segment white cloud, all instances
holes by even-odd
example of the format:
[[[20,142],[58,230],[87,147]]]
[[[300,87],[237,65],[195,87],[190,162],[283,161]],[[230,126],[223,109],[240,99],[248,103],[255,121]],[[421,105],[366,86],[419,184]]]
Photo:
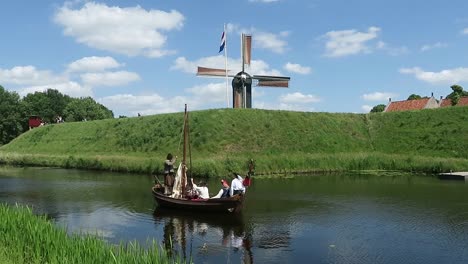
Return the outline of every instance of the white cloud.
[[[226,85],[225,81],[220,83],[211,83],[204,85],[198,85],[191,88],[186,89],[186,91],[193,94],[195,100],[200,101],[204,101],[199,103],[216,102],[226,102]],[[228,91],[228,95],[232,95],[232,88],[229,83]]]
[[[115,72],[93,73],[86,73],[81,75],[81,78],[84,83],[91,86],[114,86],[125,85],[131,82],[140,80],[140,76],[134,72],[122,71]]]
[[[372,110],[373,106],[366,105],[362,105],[361,108],[363,111],[364,112],[368,113]]]
[[[448,46],[448,44],[439,42],[438,42],[434,44],[427,44],[422,46],[420,50],[422,52],[423,52],[433,49],[440,48],[444,48]]]
[[[280,96],[279,100],[281,103],[290,104],[300,104],[313,103],[321,101],[321,99],[317,96],[308,94],[308,95],[297,92],[293,93],[289,93],[285,95]]]
[[[43,92],[49,89],[53,89],[57,90],[61,93],[73,97],[81,97],[94,96],[91,87],[87,86],[83,86],[78,83],[71,81],[67,81],[69,82],[58,83],[46,85],[36,86],[32,86],[19,89],[18,93],[22,96],[25,96],[30,93],[39,92]]]
[[[119,63],[112,57],[99,57],[93,56],[91,57],[85,57],[81,59],[75,61],[69,64],[67,71],[70,72],[99,72],[104,71],[108,69],[118,68],[124,65]]]
[[[289,35],[289,33],[287,32],[282,32],[278,34],[275,34],[266,32],[256,31],[252,37],[252,41],[254,46],[261,48],[269,50],[276,53],[284,53],[285,49],[286,49],[287,43],[287,42],[283,39]]]
[[[433,84],[440,84],[451,85],[455,83],[463,82],[464,81],[468,81],[468,68],[457,68],[453,69],[443,70],[439,72],[434,72],[424,71],[418,67],[411,68],[403,68],[399,70],[400,73],[405,74],[409,74],[414,75],[414,77],[422,81]]]
[[[376,49],[384,51],[388,53],[389,55],[394,56],[398,56],[403,54],[407,54],[409,51],[409,49],[407,47],[403,46],[399,47],[395,47],[391,46],[386,43],[382,41],[378,41],[377,46],[376,44]]]
[[[141,55],[149,57],[160,57],[175,52],[164,48],[168,37],[164,33],[168,31],[179,29],[183,26],[184,16],[177,11],[173,10],[166,12],[158,10],[145,10],[139,6],[123,8],[92,2],[87,2],[79,9],[74,9],[70,5],[66,4],[57,10],[54,17],[54,21],[58,24],[64,27],[64,34],[75,38],[77,42],[82,43],[90,47],[113,52],[130,56],[134,56]]]
[[[170,69],[173,70],[177,70],[191,74],[195,74],[197,70],[197,66],[212,68],[224,69],[225,65],[224,57],[220,55],[217,56],[205,57],[199,59],[195,61],[189,61],[184,57],[180,57],[176,59]],[[268,75],[279,76],[283,74],[280,71],[275,69],[271,69],[269,65],[265,62],[261,60],[252,60],[250,68],[245,71],[252,75]],[[242,65],[241,59],[236,59],[228,58],[228,64],[229,74],[236,74],[242,70],[241,63]]]
[[[461,34],[465,34],[464,35],[468,34],[468,28],[464,28],[461,32]]]
[[[373,92],[375,93],[366,94],[362,95],[362,98],[366,101],[379,101],[388,100],[388,98],[393,98],[398,96],[397,94],[386,92]]]
[[[183,97],[165,98],[157,94],[143,95],[121,94],[114,95],[105,97],[96,100],[107,107],[111,110],[118,115],[129,115],[135,116],[139,113],[145,115],[156,114],[161,113],[180,112],[183,106],[186,101]]]
[[[309,112],[315,111],[315,108],[308,105],[300,104],[295,104],[279,103],[275,103],[260,101],[256,101],[253,107],[259,109],[280,110],[296,111]]]
[[[58,76],[54,75],[51,71],[42,70],[38,70],[33,66],[16,66],[11,69],[0,69],[0,83],[6,84],[27,85],[45,85],[51,83],[60,83],[66,81],[66,78],[62,76]]]
[[[310,67],[302,66],[299,64],[295,64],[288,62],[285,66],[284,64],[284,69],[290,72],[292,72],[300,74],[308,74],[311,72],[311,68]]]
[[[372,50],[369,46],[365,45],[370,41],[377,38],[381,28],[375,27],[370,27],[367,32],[359,32],[353,29],[352,30],[334,31],[327,32],[324,36],[327,40],[326,45],[326,51],[325,56],[332,57],[340,57],[362,53],[368,53],[372,51]]]

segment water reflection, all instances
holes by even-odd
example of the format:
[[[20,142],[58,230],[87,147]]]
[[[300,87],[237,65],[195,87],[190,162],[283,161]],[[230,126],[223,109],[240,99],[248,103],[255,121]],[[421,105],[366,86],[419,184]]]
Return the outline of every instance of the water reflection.
[[[184,212],[156,207],[153,215],[156,225],[163,224],[163,244],[169,254],[174,255],[180,254],[185,260],[198,259],[203,260],[210,259],[210,262],[215,259],[223,263],[239,263],[253,263],[252,242],[252,236],[251,231],[245,223],[242,215],[198,214],[191,212]]]

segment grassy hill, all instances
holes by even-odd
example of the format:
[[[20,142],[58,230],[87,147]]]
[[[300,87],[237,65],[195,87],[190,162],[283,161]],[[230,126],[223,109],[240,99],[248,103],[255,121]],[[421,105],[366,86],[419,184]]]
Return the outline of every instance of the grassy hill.
[[[194,174],[212,176],[225,174],[231,171],[245,171],[247,159],[256,159],[257,171],[263,173],[362,169],[412,170],[436,172],[440,171],[468,169],[468,107],[451,107],[447,108],[407,112],[369,114],[315,113],[250,109],[221,109],[190,112],[191,148]],[[140,117],[48,125],[25,133],[0,149],[0,162],[9,164],[54,166],[156,173],[162,171],[162,163],[169,152],[181,157],[181,137],[183,113],[175,113]]]

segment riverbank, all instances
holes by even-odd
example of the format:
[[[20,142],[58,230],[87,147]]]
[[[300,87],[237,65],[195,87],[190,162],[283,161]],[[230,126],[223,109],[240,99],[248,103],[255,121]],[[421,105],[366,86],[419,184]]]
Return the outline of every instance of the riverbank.
[[[149,249],[145,249],[136,243],[131,243],[127,245],[112,246],[98,238],[89,235],[85,236],[72,235],[68,236],[64,230],[53,226],[51,222],[47,220],[45,216],[34,216],[31,209],[21,206],[11,207],[0,203],[0,230],[2,234],[0,237],[0,263],[30,264],[31,263],[65,263],[173,263],[166,254],[159,244],[153,241],[152,245]]]
[[[359,170],[396,170],[435,173],[468,170],[468,107],[449,107],[445,108],[404,112],[365,114],[297,112],[250,109],[219,109],[190,112],[191,146],[193,175],[211,177],[228,175],[231,171],[246,172],[248,160],[255,159],[257,173],[262,174]],[[181,133],[183,113],[175,113],[141,117],[58,124],[41,127],[23,134],[7,145],[0,147],[0,164],[23,166],[45,166],[158,174],[162,172],[162,163],[168,152],[181,157]]]

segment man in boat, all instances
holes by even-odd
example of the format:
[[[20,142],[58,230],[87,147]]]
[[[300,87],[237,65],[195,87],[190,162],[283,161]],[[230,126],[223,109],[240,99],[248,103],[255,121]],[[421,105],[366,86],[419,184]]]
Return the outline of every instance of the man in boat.
[[[194,190],[196,190],[198,194],[198,197],[202,199],[209,199],[209,192],[208,187],[207,187],[205,182],[204,181],[200,181],[198,185],[197,185],[193,182],[193,178],[191,178],[192,185]]]
[[[222,178],[221,183],[222,187],[218,193],[218,194],[210,198],[223,198],[228,197],[229,193],[229,184],[223,179]]]
[[[231,198],[233,195],[240,194],[244,194],[245,192],[245,188],[243,184],[243,179],[239,174],[235,173],[233,173],[233,179],[231,183],[230,194]]]
[[[169,153],[164,163],[164,169],[165,177],[164,181],[165,187],[165,194],[169,196],[172,192],[172,190],[174,183],[175,178],[174,177],[174,165],[177,158],[177,156],[173,157],[171,153]]]

